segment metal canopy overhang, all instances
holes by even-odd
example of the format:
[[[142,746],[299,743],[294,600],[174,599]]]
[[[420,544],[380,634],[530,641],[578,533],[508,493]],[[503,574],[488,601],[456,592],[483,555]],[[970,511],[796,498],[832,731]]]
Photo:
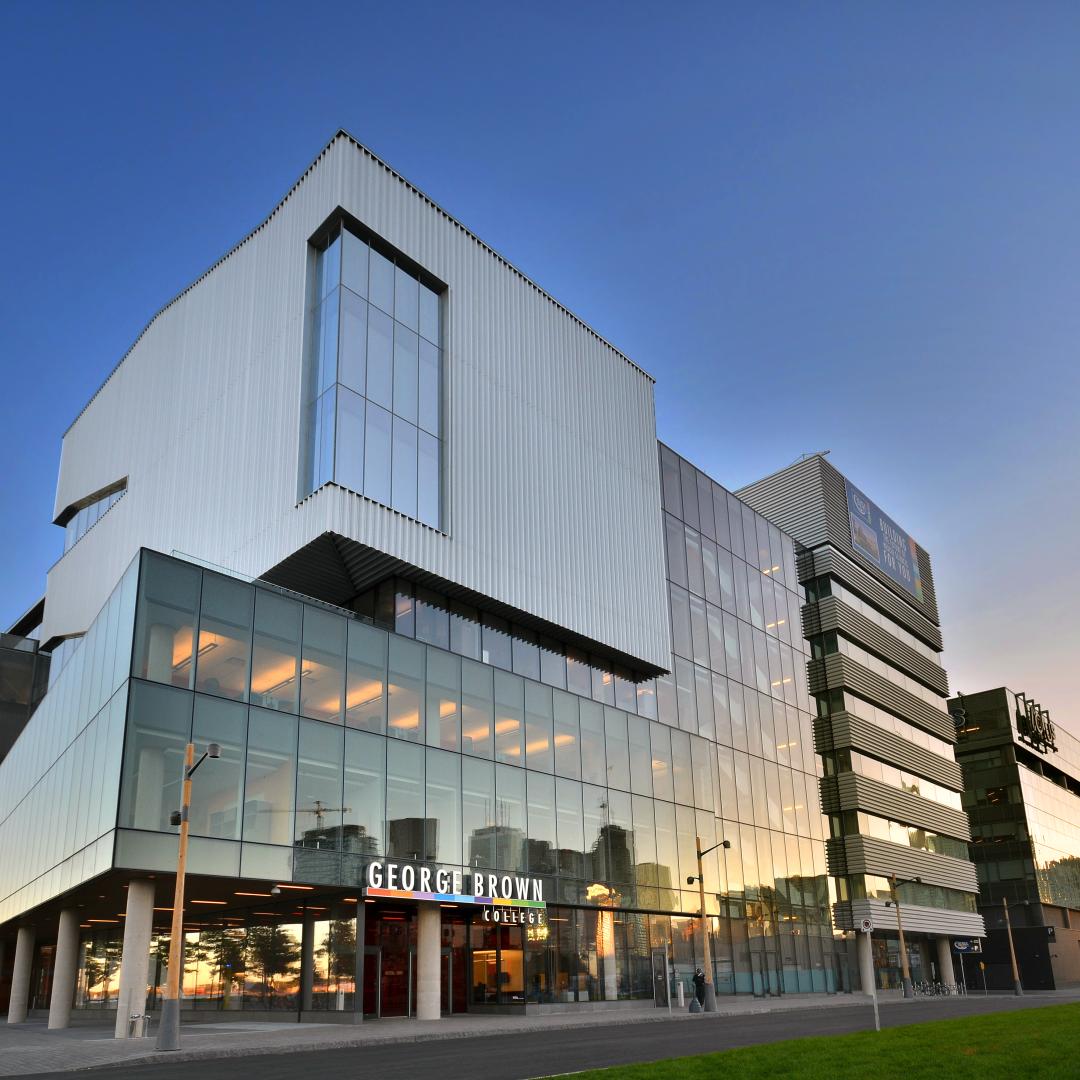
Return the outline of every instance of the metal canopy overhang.
[[[264,581],[346,609],[355,598],[389,577],[396,576],[510,621],[629,670],[641,679],[666,674],[666,670],[462,586],[356,541],[328,531],[287,557],[261,576]]]

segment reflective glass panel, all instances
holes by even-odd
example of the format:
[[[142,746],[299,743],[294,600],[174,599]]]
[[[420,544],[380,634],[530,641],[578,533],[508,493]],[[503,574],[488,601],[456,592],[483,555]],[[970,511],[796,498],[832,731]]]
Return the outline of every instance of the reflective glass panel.
[[[200,691],[237,700],[246,700],[247,695],[255,589],[251,585],[217,574],[205,574],[203,585],[195,688]]]
[[[387,743],[387,791],[386,795],[387,839],[387,854],[391,857],[416,861],[421,858],[427,844],[427,833],[425,815],[425,751],[423,747],[390,739]]]
[[[300,721],[296,800],[295,844],[301,847],[336,850],[341,846],[344,734],[340,727],[304,719]]]
[[[298,685],[302,604],[264,589],[256,589],[254,642],[251,677],[251,701],[263,707],[286,712],[296,712],[298,704]]]
[[[199,602],[201,573],[198,568],[175,560],[159,558],[147,555],[142,561],[139,585],[138,614],[135,636],[133,673],[139,677],[187,688],[191,688],[193,677],[193,647],[195,615]]]
[[[297,719],[261,709],[250,709],[245,782],[243,840],[250,842],[289,845],[293,842],[294,797],[297,744]]]
[[[345,717],[348,726],[381,733],[385,730],[386,708],[385,682],[386,676],[387,634],[357,621],[350,621],[348,625],[346,706]]]
[[[375,856],[383,853],[385,762],[386,739],[362,732],[345,731],[345,782],[343,840],[343,849],[357,854]]]
[[[459,750],[461,714],[461,659],[455,655],[436,649],[429,649],[427,659],[427,712],[426,735],[428,744],[447,750]]]
[[[246,744],[247,708],[239,703],[223,701],[197,694],[194,700],[194,715],[192,737],[198,755],[212,742],[216,742],[221,748],[220,758],[206,760],[192,778],[192,790],[189,820],[192,834],[239,841],[241,834],[241,813],[244,795],[244,765]]]
[[[346,620],[340,616],[305,605],[304,612],[300,712],[307,716],[338,723],[342,723],[342,702],[345,683]]]
[[[422,718],[424,687],[424,669],[425,649],[423,645],[394,636],[389,638],[388,711],[388,732],[398,738],[414,741],[424,741]]]

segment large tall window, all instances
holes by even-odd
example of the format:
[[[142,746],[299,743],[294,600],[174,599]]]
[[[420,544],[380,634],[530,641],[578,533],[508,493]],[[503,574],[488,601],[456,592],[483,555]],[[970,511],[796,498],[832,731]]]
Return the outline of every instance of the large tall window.
[[[380,244],[369,243],[344,227],[337,227],[327,246],[316,254],[305,368],[300,495],[305,496],[331,481],[436,528],[440,527],[442,440],[442,365],[440,295],[437,285]]]

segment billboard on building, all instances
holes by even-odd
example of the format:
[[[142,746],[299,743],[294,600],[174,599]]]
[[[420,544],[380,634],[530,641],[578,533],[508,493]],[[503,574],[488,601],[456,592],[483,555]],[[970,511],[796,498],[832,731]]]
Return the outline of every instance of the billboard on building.
[[[913,539],[907,534],[871,500],[845,479],[851,538],[854,548],[920,602],[924,599],[919,569],[916,545]]]

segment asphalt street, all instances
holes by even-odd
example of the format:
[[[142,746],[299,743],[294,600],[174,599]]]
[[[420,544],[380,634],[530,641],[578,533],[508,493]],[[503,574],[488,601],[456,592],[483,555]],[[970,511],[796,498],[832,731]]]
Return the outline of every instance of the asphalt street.
[[[577,1029],[357,1047],[331,1050],[249,1055],[191,1062],[144,1062],[81,1071],[35,1074],[37,1080],[72,1080],[72,1076],[132,1080],[190,1080],[194,1074],[201,1080],[294,1080],[298,1073],[347,1077],[366,1075],[436,1075],[442,1080],[517,1080],[607,1066],[644,1062],[811,1035],[839,1034],[873,1028],[872,1008],[811,1009],[727,1018],[706,1018],[639,1025],[614,1024]],[[928,1000],[881,1008],[882,1027],[1054,1004],[1053,998],[973,998]]]

